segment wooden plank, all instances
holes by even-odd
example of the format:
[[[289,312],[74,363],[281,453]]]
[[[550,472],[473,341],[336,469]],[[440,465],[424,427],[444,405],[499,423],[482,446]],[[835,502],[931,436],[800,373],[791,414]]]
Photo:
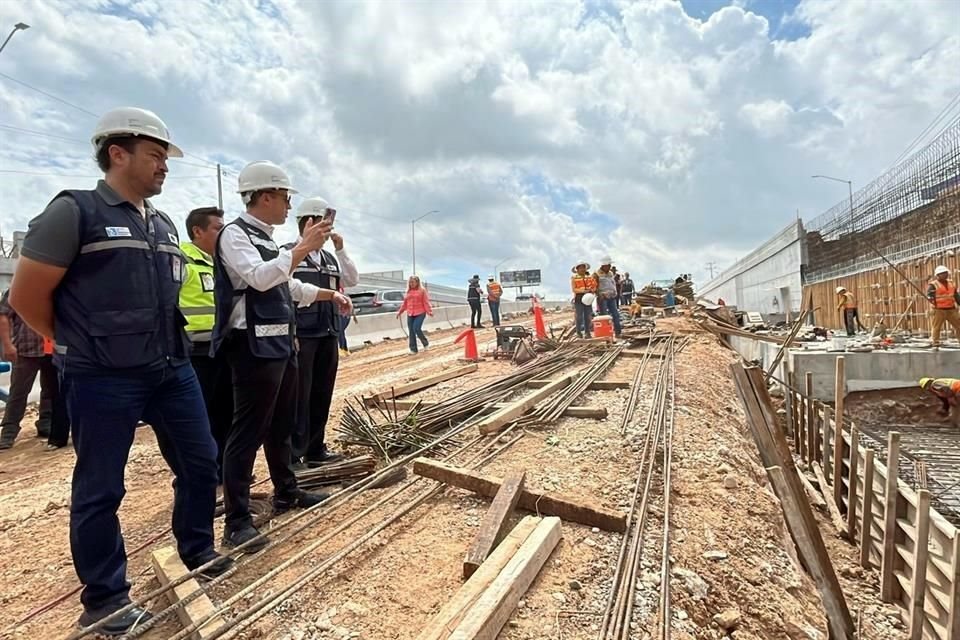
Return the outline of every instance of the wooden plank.
[[[364,399],[368,406],[376,403],[381,399],[398,397],[419,391],[449,380],[477,371],[479,366],[475,363],[448,370],[403,384],[395,385],[389,389],[377,393]]]
[[[845,382],[845,359],[842,355],[836,358],[835,397],[834,409],[835,417],[835,427],[833,457],[833,472],[832,477],[834,492],[834,501],[838,508],[842,509],[843,489],[841,481],[844,458],[843,451],[844,443],[843,436],[844,414]]]
[[[812,466],[815,475],[825,496],[826,507],[832,524],[839,535],[845,535],[846,531],[846,525],[837,506],[830,497],[827,490],[828,486],[822,470],[818,462],[814,462]]]
[[[225,622],[208,596],[203,593],[185,605],[177,608],[177,614],[182,624],[187,627],[211,614],[217,614],[188,636],[191,640],[204,640],[213,636],[214,632]],[[189,572],[183,564],[174,547],[164,547],[151,552],[151,563],[159,583],[163,588]],[[171,604],[176,605],[183,599],[201,589],[197,581],[192,578],[180,584],[167,592]]]
[[[632,386],[630,381],[595,381],[588,386],[586,390],[611,390],[628,389]],[[525,386],[533,388],[542,388],[552,383],[552,380],[536,379],[527,382]]]
[[[873,525],[874,481],[874,451],[867,447],[865,451],[864,474],[864,485],[863,504],[860,543],[860,563],[863,568],[867,569],[871,568],[870,555],[871,532]]]
[[[814,421],[815,425],[814,436],[814,456],[822,459],[822,455],[824,436],[824,430],[825,428],[823,423],[824,415],[822,411],[823,405],[818,401],[813,401],[814,405]]]
[[[858,429],[854,424],[851,428],[850,463],[848,474],[849,481],[848,486],[847,509],[846,519],[848,540],[856,541],[856,525],[858,490],[858,463],[859,457],[858,448]]]
[[[809,465],[813,457],[807,445],[808,439],[807,425],[803,402],[803,397],[799,390],[799,375],[791,374],[794,388],[793,397],[796,415],[795,421],[797,426],[797,442],[800,453],[800,458],[805,464]]]
[[[811,462],[816,459],[818,450],[816,447],[817,436],[816,417],[813,395],[813,374],[810,372],[805,372],[805,391],[802,406],[805,410],[806,419],[805,419],[807,442],[807,447],[808,456]]]
[[[575,377],[575,374],[569,374],[554,381],[549,385],[532,392],[515,401],[511,402],[505,407],[482,419],[477,424],[477,428],[480,434],[485,435],[497,432],[523,415],[537,404],[570,384]]]
[[[517,504],[524,484],[525,472],[521,470],[508,473],[504,478],[500,488],[487,511],[475,537],[465,556],[463,567],[463,578],[468,579],[475,572],[488,556],[499,541],[505,530],[508,518]]]
[[[484,591],[495,579],[538,525],[541,519],[534,516],[525,516],[494,550],[478,569],[460,588],[432,619],[417,637],[417,640],[446,640],[463,618],[467,610],[477,601]]]
[[[819,492],[813,486],[803,472],[797,474],[810,501],[815,507],[826,510],[826,502]]]
[[[621,357],[630,358],[644,358],[649,353],[645,350],[636,350],[626,349],[621,352]],[[650,352],[648,357],[655,358],[662,358],[664,354],[655,352]]]
[[[376,400],[376,405],[384,409],[402,411],[408,411],[412,410],[419,405],[422,408],[432,407],[440,403],[432,401],[394,400],[385,398]],[[589,405],[575,405],[567,408],[562,415],[566,417],[604,419],[608,416],[608,412],[605,407]],[[496,403],[489,406],[490,411],[506,407],[509,403]]]
[[[823,408],[822,420],[823,424],[823,430],[821,444],[821,451],[820,455],[821,463],[823,469],[832,469],[831,462],[832,432],[833,427],[832,420],[832,411],[830,407],[825,405]]]
[[[534,580],[559,542],[562,536],[560,518],[543,518],[538,526],[469,611],[451,635],[449,640],[494,640],[515,610],[517,604]]]
[[[583,418],[598,419],[606,419],[609,413],[605,407],[593,406],[570,406],[561,414],[565,417]]]
[[[950,582],[950,590],[948,631],[947,640],[960,640],[960,533],[954,535],[952,549],[952,559],[951,566],[952,570],[949,576]]]
[[[900,432],[888,432],[888,444],[884,506],[884,531],[880,581],[881,589],[881,600],[887,603],[894,602],[895,588],[894,574],[896,553],[895,547],[896,543],[898,494],[898,474],[900,443]]]
[[[594,505],[524,488],[517,503],[520,508],[542,515],[556,516],[569,521],[596,527],[609,531],[623,533],[626,529],[626,514]],[[502,482],[499,478],[489,476],[434,460],[421,457],[414,460],[413,469],[415,474],[435,480],[491,498],[498,492]]]
[[[908,630],[911,640],[922,640],[923,622],[925,617],[924,606],[926,591],[926,583],[930,518],[930,506],[931,496],[929,491],[921,488],[918,493],[917,534],[911,582],[910,605],[910,616]]]

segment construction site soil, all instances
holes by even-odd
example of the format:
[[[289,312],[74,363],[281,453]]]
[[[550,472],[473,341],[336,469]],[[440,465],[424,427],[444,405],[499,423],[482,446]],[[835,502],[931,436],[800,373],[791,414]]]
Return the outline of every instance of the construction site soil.
[[[659,320],[658,329],[692,335],[676,358],[676,394],[671,506],[673,639],[827,640],[826,624],[818,591],[798,563],[779,508],[746,428],[729,369],[737,356],[684,319]],[[463,557],[490,501],[451,487],[412,511],[309,582],[236,637],[299,640],[330,638],[413,639],[460,586]],[[20,625],[25,617],[78,587],[69,554],[68,521],[73,452],[68,448],[48,453],[32,434],[30,415],[16,447],[0,454],[0,584],[0,633],[14,638],[63,638],[72,630],[81,609],[76,594]],[[483,467],[483,473],[502,477],[508,470],[525,469],[527,486],[623,511],[630,505],[645,414],[650,405],[655,364],[644,375],[636,413],[624,436],[619,431],[630,390],[588,391],[576,404],[607,407],[607,419],[564,418],[543,428],[531,429]],[[505,639],[595,639],[610,588],[621,536],[564,520],[563,537],[499,636]],[[134,598],[158,586],[149,562],[149,550],[170,545],[171,475],[158,450],[151,429],[140,429],[129,457],[126,497],[120,512],[127,548],[131,555],[128,572]],[[332,435],[346,400],[413,378],[460,365],[461,348],[453,343],[454,331],[433,332],[431,350],[416,356],[407,354],[405,343],[385,342],[357,352],[342,362],[329,430]],[[829,523],[821,514],[822,528],[855,619],[861,618],[862,638],[888,640],[903,637],[897,612],[878,603],[875,574],[857,569],[855,548],[830,535]],[[307,530],[242,562],[235,574],[208,590],[215,603],[222,601],[395,487],[368,490]],[[269,591],[275,593],[379,522],[395,507],[374,512],[240,602],[224,618],[228,619]],[[660,575],[658,555],[643,559],[631,638],[650,638],[655,630]],[[440,400],[501,376],[514,368],[509,362],[485,360],[476,372],[435,386],[411,397]],[[605,379],[630,381],[642,359],[621,357]],[[173,617],[142,636],[157,640],[175,635],[182,628]],[[494,337],[490,329],[478,332],[481,348]],[[566,313],[547,317],[554,324],[570,322]],[[266,479],[266,468],[260,458],[255,474]],[[167,601],[156,599],[150,607],[160,609]],[[654,520],[662,515],[662,503],[653,510]],[[659,546],[651,539],[643,554]]]

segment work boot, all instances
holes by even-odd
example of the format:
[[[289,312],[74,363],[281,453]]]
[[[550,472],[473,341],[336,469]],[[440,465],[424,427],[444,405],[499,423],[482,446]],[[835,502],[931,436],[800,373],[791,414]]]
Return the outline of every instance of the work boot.
[[[192,571],[212,561],[215,562],[197,574],[197,578],[202,581],[210,581],[227,574],[235,568],[235,561],[230,557],[219,554],[212,549],[192,559],[183,561],[187,569]]]
[[[254,541],[243,549],[243,553],[253,554],[263,550],[269,544],[270,540],[251,525],[247,525],[237,528],[233,528],[228,525],[224,528],[224,532],[222,542],[225,547],[232,548],[239,547],[252,540]]]
[[[324,445],[319,455],[309,457],[305,460],[307,467],[313,468],[327,464],[339,462],[345,459],[345,456],[339,453],[332,452]]]
[[[154,616],[143,608],[135,606],[124,614],[100,627],[96,633],[101,636],[114,637],[123,636],[133,631],[136,627],[144,624]],[[91,625],[107,617],[127,605],[123,604],[92,611],[85,611],[78,620],[78,627],[83,628]]]
[[[317,505],[328,499],[330,494],[321,492],[315,493],[307,492],[299,489],[291,494],[284,496],[273,496],[273,508],[276,516],[282,514],[296,508],[301,509],[307,509]]]
[[[13,446],[19,431],[20,430],[12,427],[4,427],[0,432],[0,450],[11,449]]]

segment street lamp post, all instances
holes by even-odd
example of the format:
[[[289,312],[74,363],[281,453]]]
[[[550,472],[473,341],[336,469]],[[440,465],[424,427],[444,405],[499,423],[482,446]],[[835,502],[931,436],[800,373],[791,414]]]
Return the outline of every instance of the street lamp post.
[[[852,186],[852,181],[819,174],[811,177],[815,179],[819,178],[847,184],[848,188],[849,200],[849,208],[852,219],[853,215],[853,209]]]
[[[503,264],[512,259],[512,257],[511,257],[504,259],[499,262],[495,265],[492,273],[493,273],[494,277],[498,277],[499,276],[498,272],[499,266]]]
[[[429,215],[440,212],[437,210],[431,210],[416,218],[411,220],[412,256],[413,271],[411,275],[417,275],[416,268],[416,256],[415,235],[416,223]]]
[[[30,26],[21,22],[17,22],[14,26],[10,33],[0,46],[0,54],[16,32],[21,30],[25,30],[30,28]]]

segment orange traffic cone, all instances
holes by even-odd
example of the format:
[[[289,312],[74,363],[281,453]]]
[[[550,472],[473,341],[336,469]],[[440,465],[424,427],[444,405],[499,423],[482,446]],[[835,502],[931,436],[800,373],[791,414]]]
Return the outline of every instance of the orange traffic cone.
[[[537,339],[542,340],[548,338],[543,316],[543,309],[539,304],[535,304],[533,311],[534,311],[535,327],[536,335]]]
[[[477,362],[482,361],[478,353],[478,349],[474,330],[471,328],[463,331],[455,340],[455,344],[457,344],[464,340],[464,357],[460,359],[461,361],[472,362]]]

